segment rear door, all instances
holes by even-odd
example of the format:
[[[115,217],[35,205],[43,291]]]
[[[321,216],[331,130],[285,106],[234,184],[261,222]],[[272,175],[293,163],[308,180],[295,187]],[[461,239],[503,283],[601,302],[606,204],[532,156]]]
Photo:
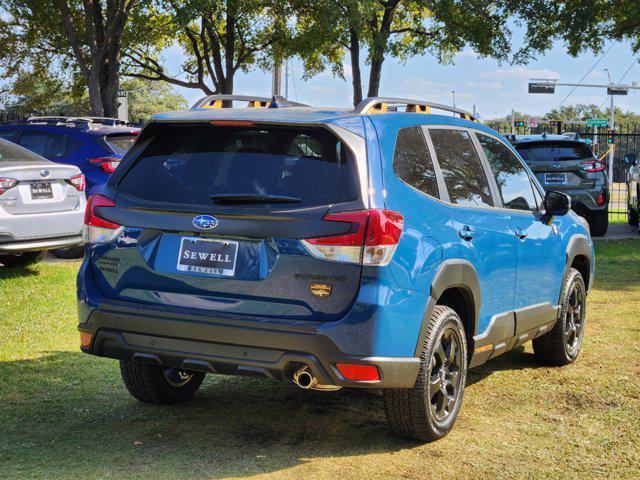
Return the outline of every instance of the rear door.
[[[116,243],[93,250],[92,264],[102,290],[108,297],[156,303],[179,309],[211,312],[220,315],[273,317],[309,320],[333,320],[341,317],[351,305],[359,288],[361,266],[313,258],[301,243],[301,239],[350,233],[352,224],[322,220],[327,212],[363,209],[354,157],[347,145],[325,128],[301,127],[255,126],[247,122],[237,124],[230,125],[153,125],[144,130],[137,146],[108,184],[116,190],[116,207],[108,209],[109,220],[127,227]]]
[[[593,167],[594,157],[590,148],[584,142],[563,140],[555,141],[527,142],[516,146],[518,151],[535,174],[541,185],[546,189],[553,189],[557,190],[583,188],[594,188],[597,174]]]
[[[429,127],[428,132],[447,190],[448,201],[451,205],[451,223],[459,236],[460,257],[473,265],[477,273],[481,291],[481,303],[477,332],[482,333],[488,326],[493,315],[513,310],[516,264],[516,252],[515,237],[509,223],[510,219],[508,215],[496,208],[496,195],[488,179],[490,174],[476,150],[472,136],[468,130],[449,127]]]

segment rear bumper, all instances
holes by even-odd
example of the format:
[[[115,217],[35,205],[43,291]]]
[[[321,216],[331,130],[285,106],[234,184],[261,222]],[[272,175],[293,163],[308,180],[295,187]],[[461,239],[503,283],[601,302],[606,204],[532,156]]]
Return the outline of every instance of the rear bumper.
[[[294,370],[303,365],[310,367],[321,384],[370,388],[410,388],[415,384],[420,364],[419,357],[364,357],[347,355],[341,352],[330,338],[317,332],[315,324],[307,322],[280,323],[267,326],[258,322],[248,322],[241,325],[222,319],[204,321],[196,316],[160,315],[156,312],[110,306],[93,310],[85,323],[80,323],[78,329],[93,334],[90,346],[83,351],[94,355],[127,360],[132,359],[189,370],[238,375],[258,375],[282,381],[291,381]],[[334,365],[339,362],[376,365],[381,380],[368,382],[350,381],[341,376]]]
[[[82,235],[75,235],[55,238],[31,240],[14,241],[7,243],[0,243],[0,253],[15,253],[45,250],[69,247],[83,244],[83,239]]]

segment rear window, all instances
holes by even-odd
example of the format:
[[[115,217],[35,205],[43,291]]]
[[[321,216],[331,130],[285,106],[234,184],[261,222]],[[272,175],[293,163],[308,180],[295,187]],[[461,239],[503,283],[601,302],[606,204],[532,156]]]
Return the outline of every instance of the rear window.
[[[582,142],[570,142],[562,141],[556,142],[549,141],[545,142],[534,142],[515,145],[516,149],[526,162],[545,162],[562,161],[592,158],[593,154],[589,146]]]
[[[357,199],[358,186],[351,154],[342,142],[327,130],[320,128],[193,126],[164,126],[159,129],[139,158],[119,183],[119,191],[140,199],[177,204],[212,205],[212,196],[263,196],[290,197],[297,201],[281,203],[284,208],[295,208],[348,202]]]
[[[124,155],[133,144],[137,138],[137,135],[109,135],[104,138],[104,140],[114,153]]]

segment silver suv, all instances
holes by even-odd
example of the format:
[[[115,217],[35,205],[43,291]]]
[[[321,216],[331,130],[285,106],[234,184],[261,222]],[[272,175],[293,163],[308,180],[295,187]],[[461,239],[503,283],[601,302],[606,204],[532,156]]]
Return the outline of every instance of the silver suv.
[[[7,267],[25,266],[37,262],[43,258],[47,250],[73,246],[82,244],[83,217],[86,204],[84,176],[76,166],[58,164],[50,161],[13,143],[0,139],[0,263]]]
[[[561,191],[571,197],[572,209],[588,221],[593,236],[603,236],[608,228],[608,210],[609,202],[608,179],[606,171],[606,162],[597,160],[588,144],[570,135],[521,135],[511,136],[509,139],[519,153],[529,166],[545,189]]]

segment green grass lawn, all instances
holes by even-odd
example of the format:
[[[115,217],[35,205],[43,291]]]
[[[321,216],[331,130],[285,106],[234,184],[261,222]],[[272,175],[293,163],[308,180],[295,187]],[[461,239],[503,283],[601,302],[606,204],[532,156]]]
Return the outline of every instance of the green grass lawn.
[[[174,407],[145,406],[131,399],[121,382],[117,362],[81,354],[77,346],[74,281],[78,263],[48,264],[18,271],[0,270],[0,478],[209,478],[261,476],[275,478],[422,478],[452,479],[541,478],[640,478],[640,240],[597,242],[597,281],[589,299],[586,337],[578,363],[564,368],[538,367],[534,361],[529,343],[524,350],[511,352],[471,372],[460,416],[452,434],[437,443],[422,445],[397,439],[388,431],[378,397],[358,392],[319,393],[302,391],[292,386],[263,380],[209,375],[194,402]]]

